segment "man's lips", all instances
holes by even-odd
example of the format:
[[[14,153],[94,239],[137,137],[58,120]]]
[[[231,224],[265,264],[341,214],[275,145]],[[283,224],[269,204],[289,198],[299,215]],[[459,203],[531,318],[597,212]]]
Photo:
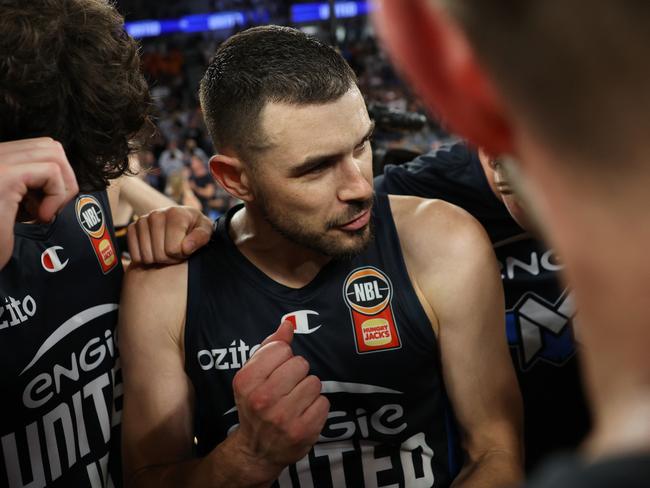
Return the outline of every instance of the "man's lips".
[[[355,231],[360,229],[367,225],[370,219],[371,213],[370,209],[367,209],[352,220],[345,224],[337,227],[340,229],[347,231]]]

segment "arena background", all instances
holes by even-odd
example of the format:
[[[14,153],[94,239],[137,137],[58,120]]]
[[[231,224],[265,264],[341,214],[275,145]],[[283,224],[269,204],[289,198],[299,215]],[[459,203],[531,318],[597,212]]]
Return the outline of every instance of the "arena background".
[[[125,17],[128,32],[142,43],[142,64],[156,104],[155,132],[147,144],[147,149],[138,154],[142,178],[180,204],[200,205],[211,218],[216,218],[236,202],[217,186],[206,171],[208,158],[214,151],[202,118],[197,95],[200,80],[217,46],[234,33],[256,25],[273,24],[293,26],[337,47],[357,73],[360,87],[377,126],[373,139],[375,173],[379,173],[385,164],[404,162],[445,142],[450,138],[399,78],[378,43],[369,15],[373,5],[370,0],[310,2],[296,0],[186,0],[182,1],[118,0],[117,7]],[[129,216],[118,217],[118,225],[128,223]]]

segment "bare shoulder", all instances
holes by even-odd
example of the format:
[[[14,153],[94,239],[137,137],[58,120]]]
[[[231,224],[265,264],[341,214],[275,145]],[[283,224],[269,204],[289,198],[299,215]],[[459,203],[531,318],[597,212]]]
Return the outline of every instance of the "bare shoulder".
[[[186,304],[188,263],[185,261],[176,265],[155,267],[130,266],[125,275],[122,291],[120,321],[120,333],[129,332],[142,338],[147,336],[154,337],[164,335],[176,342],[181,343],[185,314]]]
[[[492,248],[488,236],[479,222],[465,210],[442,200],[405,196],[396,196],[390,195],[391,209],[406,261],[420,268],[431,269],[431,267],[438,269],[445,268],[453,262],[454,267],[474,264],[486,258],[493,258]]]

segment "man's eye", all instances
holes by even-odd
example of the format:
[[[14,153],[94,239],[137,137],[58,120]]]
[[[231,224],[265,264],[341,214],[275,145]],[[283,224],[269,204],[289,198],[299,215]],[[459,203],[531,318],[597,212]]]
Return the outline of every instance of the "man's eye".
[[[355,152],[359,153],[365,150],[368,146],[370,141],[367,139],[364,141],[359,145],[355,148]]]
[[[326,169],[326,165],[325,164],[321,164],[312,168],[308,171],[308,174],[316,174],[321,172],[325,170]]]
[[[310,175],[321,173],[335,164],[334,160],[328,160],[320,163],[314,166],[308,170],[305,174]]]

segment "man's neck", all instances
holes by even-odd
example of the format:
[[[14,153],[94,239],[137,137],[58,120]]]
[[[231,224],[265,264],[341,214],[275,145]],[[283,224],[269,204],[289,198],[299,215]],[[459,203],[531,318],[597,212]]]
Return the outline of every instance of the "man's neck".
[[[326,263],[332,258],[292,242],[272,228],[264,218],[253,210],[245,207],[235,213],[230,221],[228,231],[233,242],[241,253],[255,266],[276,282],[291,288],[301,288],[310,283]]]

